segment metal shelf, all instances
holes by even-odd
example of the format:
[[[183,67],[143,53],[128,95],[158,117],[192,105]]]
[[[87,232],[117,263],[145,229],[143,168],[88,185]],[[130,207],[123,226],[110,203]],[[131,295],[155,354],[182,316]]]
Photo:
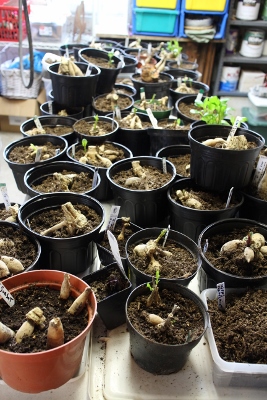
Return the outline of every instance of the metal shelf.
[[[246,21],[242,20],[230,20],[229,24],[231,25],[229,26],[239,26],[245,28],[253,27],[253,28],[257,27],[258,28],[265,29],[263,28],[267,29],[267,21],[261,20]]]
[[[263,56],[256,58],[245,57],[241,55],[235,54],[236,55],[229,54],[231,55],[226,55],[223,57],[223,61],[229,63],[248,64],[254,64],[252,65],[259,64],[267,64],[267,56]]]
[[[217,94],[217,96],[234,97],[247,97],[248,95],[249,94],[245,92],[235,91],[218,91]]]

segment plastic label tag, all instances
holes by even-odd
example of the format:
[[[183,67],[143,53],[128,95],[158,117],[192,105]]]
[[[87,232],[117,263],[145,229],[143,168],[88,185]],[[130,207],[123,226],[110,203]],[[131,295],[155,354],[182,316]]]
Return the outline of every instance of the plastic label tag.
[[[260,155],[259,158],[254,175],[252,181],[252,185],[257,186],[261,180],[265,172],[267,164],[267,157],[265,156]]]
[[[125,40],[125,47],[129,47],[129,37],[126,37]]]
[[[0,294],[5,302],[11,307],[15,304],[15,300],[10,293],[2,283],[0,281]]]
[[[116,118],[120,120],[121,120],[121,111],[118,105],[117,107],[116,105],[115,110]]]
[[[123,61],[119,61],[118,65],[117,63],[117,68],[122,68],[124,63]]]
[[[147,51],[148,55],[150,55],[152,50],[152,43],[149,43],[148,46]]]
[[[55,150],[55,154],[56,156],[59,155],[60,152],[60,148],[58,148]]]
[[[75,156],[75,145],[74,143],[71,147],[72,155],[73,159]]]
[[[203,253],[205,254],[207,252],[209,243],[208,244],[208,240],[207,238],[205,244],[203,248]]]
[[[35,158],[35,162],[39,162],[41,158],[42,152],[42,148],[38,148],[36,154]]]
[[[162,157],[162,163],[163,173],[166,174],[167,172],[166,157]]]
[[[118,245],[117,241],[115,237],[112,233],[111,231],[107,230],[107,234],[108,238],[112,253],[117,263],[121,269],[125,277],[125,273],[121,259]]]
[[[50,114],[53,114],[52,102],[48,102],[48,110]]]
[[[7,191],[7,188],[5,183],[0,183],[0,189],[2,194],[3,200],[6,210],[8,210],[11,205]]]
[[[228,208],[231,200],[234,188],[235,187],[232,187],[229,192],[226,204],[226,207],[224,208]]]
[[[178,77],[177,80],[177,87],[179,87],[180,86],[182,82],[182,78],[180,77]]]
[[[148,115],[153,127],[156,128],[158,128],[158,122],[156,118],[154,116],[150,108],[147,108],[146,111]]]
[[[162,247],[165,247],[166,243],[169,233],[170,229],[170,225],[168,225],[167,230],[165,234],[163,243]]]
[[[111,208],[110,216],[107,227],[107,230],[109,230],[113,231],[119,214],[120,206],[113,205]]]
[[[238,116],[237,116],[231,129],[229,133],[228,137],[233,137],[235,134],[237,129],[239,128],[242,117]]]
[[[38,129],[43,130],[43,128],[39,119],[37,116],[34,116],[34,122],[37,128]]]
[[[92,71],[92,66],[93,65],[89,64],[86,70],[85,76],[90,76]]]
[[[145,90],[142,86],[140,89],[140,98],[141,100],[145,100],[146,99]]]
[[[177,61],[177,65],[180,66],[181,62],[181,54],[179,54],[176,59]]]
[[[201,88],[197,96],[195,101],[201,101],[201,100],[203,96],[203,92]]]
[[[221,283],[219,283],[215,286],[217,286],[217,290],[218,308],[220,310],[225,310],[225,283],[223,282]]]
[[[68,46],[66,46],[65,51],[65,57],[68,58],[69,58],[69,51]]]
[[[92,188],[96,188],[95,187],[97,183],[98,173],[98,168],[95,168],[92,181]]]

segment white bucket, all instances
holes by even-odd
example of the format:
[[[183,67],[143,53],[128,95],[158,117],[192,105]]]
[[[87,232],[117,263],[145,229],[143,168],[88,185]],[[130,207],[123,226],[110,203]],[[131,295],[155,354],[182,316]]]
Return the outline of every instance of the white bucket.
[[[244,36],[241,46],[240,53],[242,56],[249,57],[259,57],[261,56],[263,51],[264,45],[265,32],[262,30],[254,30],[252,31],[247,31]]]
[[[236,18],[243,20],[257,20],[260,8],[260,0],[244,0],[242,1],[238,1],[237,5],[236,14]]]
[[[236,67],[224,66],[222,69],[222,73],[219,90],[224,91],[235,91],[237,88],[239,77],[240,71],[240,67]]]

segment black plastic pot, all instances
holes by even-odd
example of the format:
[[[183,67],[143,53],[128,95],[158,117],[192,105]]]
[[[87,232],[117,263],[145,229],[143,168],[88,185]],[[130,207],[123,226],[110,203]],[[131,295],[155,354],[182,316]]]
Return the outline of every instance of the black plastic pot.
[[[15,181],[19,190],[24,193],[27,194],[27,189],[24,182],[24,176],[27,171],[32,168],[38,165],[43,164],[48,164],[54,161],[58,161],[66,159],[66,152],[68,147],[68,143],[66,139],[62,137],[58,136],[40,135],[35,135],[37,136],[25,137],[13,142],[6,146],[4,150],[3,156],[9,167],[12,171]],[[21,146],[29,146],[32,144],[37,146],[41,146],[48,142],[49,142],[57,146],[61,151],[53,157],[46,160],[33,163],[24,164],[20,164],[13,162],[9,160],[9,155],[12,150],[16,147]]]
[[[108,68],[98,67],[101,72],[101,77],[97,83],[96,92],[94,96],[97,95],[111,92],[113,88],[118,75],[121,71],[124,66],[125,66],[124,62],[121,62],[120,58],[114,55],[113,58],[115,68]],[[108,52],[91,48],[87,48],[79,50],[79,58],[88,65],[88,60],[84,56],[101,58],[105,60],[109,60]],[[119,68],[118,66],[120,62],[121,66]],[[96,63],[91,65],[97,65],[97,61]]]
[[[191,79],[195,81],[197,81],[198,77],[198,73],[195,71],[183,69],[174,69],[172,68],[167,71],[175,80],[178,78],[182,78],[186,77]]]
[[[150,147],[150,139],[148,133],[148,128],[140,129],[131,129],[121,128],[118,121],[119,126],[116,137],[117,142],[125,146],[131,150],[133,156],[145,156],[149,155]],[[137,113],[140,119],[145,122],[150,122],[149,116],[141,113]],[[122,118],[126,117],[131,112],[122,112],[121,114]],[[111,114],[106,115],[111,118],[114,116]]]
[[[94,241],[98,234],[104,222],[105,214],[103,207],[96,199],[83,194],[71,193],[65,193],[57,193],[41,194],[28,200],[20,207],[19,212],[18,219],[21,226],[29,235],[38,239],[41,245],[40,269],[54,269],[64,271],[75,275],[86,270],[87,268],[91,268],[94,262],[96,255],[96,247]],[[89,233],[67,238],[61,238],[45,236],[35,232],[29,227],[28,220],[37,215],[46,209],[57,208],[70,201],[74,206],[78,204],[82,204],[94,209],[96,213],[100,216],[101,220],[100,224]]]
[[[245,287],[259,287],[267,285],[267,274],[262,276],[254,277],[248,277],[234,275],[227,273],[216,268],[208,259],[204,251],[204,247],[206,243],[206,238],[210,241],[212,240],[212,236],[218,234],[224,234],[226,238],[228,233],[234,231],[238,232],[238,229],[242,229],[246,227],[256,227],[258,233],[261,233],[266,239],[267,235],[267,226],[256,221],[243,218],[230,218],[210,224],[200,233],[198,240],[198,245],[202,261],[202,267],[209,278],[213,280],[216,284],[224,282],[226,287],[230,288]]]
[[[181,65],[180,64],[181,69],[184,69],[193,71],[197,71],[198,65],[197,63],[190,61],[186,60],[182,60]],[[179,68],[177,64],[177,61],[171,61],[167,62],[167,67],[170,69],[175,69]]]
[[[127,94],[132,97],[135,98],[135,97],[137,93],[136,89],[133,86],[125,84],[115,83],[114,88],[118,93],[121,89],[123,92],[123,90],[127,91],[126,95]]]
[[[97,101],[102,99],[106,97],[109,94],[107,93],[94,97],[96,98],[93,99],[92,108],[94,112],[94,113],[100,116],[105,116],[113,111],[111,106],[109,110],[105,110],[98,108],[98,106]],[[124,94],[118,94],[119,98],[124,99],[126,102],[128,98],[129,104],[127,107],[121,108],[120,107],[121,112],[126,111],[128,111],[132,109],[134,102],[133,98],[131,96]]]
[[[147,166],[149,165],[162,170],[162,159],[149,156],[139,156],[121,160],[113,164],[107,171],[107,175],[113,194],[115,204],[120,206],[120,211],[119,216],[129,216],[132,222],[137,225],[143,227],[157,226],[157,224],[162,222],[168,215],[167,204],[167,189],[176,176],[176,172],[173,164],[166,160],[166,165],[167,171],[171,174],[171,178],[169,182],[160,188],[153,190],[133,190],[117,185],[113,180],[114,175],[124,170],[132,169],[132,161],[140,161],[141,165]]]
[[[239,213],[240,218],[245,218],[254,220],[267,225],[267,201],[261,199],[250,194],[249,191],[249,187],[248,190],[243,191],[242,193],[244,197],[244,201]]]
[[[191,189],[195,191],[204,191],[206,190],[198,186],[189,178],[184,178],[177,181],[170,185],[167,195],[170,214],[170,222],[171,228],[176,230],[186,235],[197,243],[200,232],[206,227],[206,226],[217,221],[229,218],[234,218],[237,214],[244,200],[244,199],[241,193],[234,193],[235,199],[239,203],[231,207],[231,202],[229,207],[219,210],[199,210],[184,206],[179,201],[175,201],[172,196],[177,190]],[[225,200],[225,205],[228,197],[228,193],[220,194]],[[211,190],[210,193],[212,195]]]
[[[129,55],[125,55],[124,58],[124,60],[125,66],[122,68],[121,73],[134,73],[136,69],[138,62],[136,58]]]
[[[191,154],[191,150],[189,145],[185,145],[181,144],[182,145],[171,145],[164,147],[157,151],[156,156],[161,158],[166,157],[171,163],[173,158],[187,154]],[[187,176],[180,174],[179,174],[176,169],[176,173],[177,179],[179,179],[186,178]]]
[[[63,107],[59,104],[53,101],[49,101],[40,105],[40,110],[43,116],[44,115],[52,115],[50,114],[58,115],[60,111],[65,110],[68,116],[78,120],[83,117],[83,112],[84,108],[82,107]]]
[[[227,139],[232,126],[210,125],[203,125],[193,128],[189,132],[189,139],[191,150],[191,167],[190,169],[191,177],[198,185],[210,190],[219,191],[228,191],[232,187],[239,190],[249,184],[256,160],[265,142],[264,138],[257,133],[247,129],[238,128],[235,135],[244,135],[247,139],[247,141],[255,143],[256,147],[244,150],[236,150],[215,148],[202,144],[202,141],[219,137]]]
[[[17,223],[17,217],[16,220],[13,220],[12,216],[10,216],[10,221],[9,219],[7,220],[2,217],[4,216],[0,216],[0,221],[12,222]],[[6,204],[4,203],[0,203],[0,209],[1,213],[5,211],[9,211],[7,210],[6,209]],[[10,202],[10,206],[13,206],[17,204],[19,208],[20,206],[20,204],[14,202]],[[10,212],[9,213],[10,215]]]
[[[195,121],[190,124],[190,128],[192,128],[203,125],[207,125],[205,121],[199,120],[197,121]],[[246,129],[248,129],[248,125],[244,122],[241,122],[240,127]],[[232,125],[230,119],[231,118],[225,118],[226,121],[231,125]]]
[[[162,228],[149,228],[143,229],[135,233],[127,240],[126,245],[126,257],[128,268],[130,272],[130,279],[134,287],[138,286],[144,283],[152,281],[152,276],[144,273],[143,271],[138,270],[134,264],[130,261],[129,256],[129,248],[133,245],[137,245],[143,243],[147,243],[149,240],[157,238],[162,230]],[[168,240],[171,240],[175,242],[182,248],[186,249],[193,256],[197,263],[197,267],[193,274],[185,278],[179,277],[179,265],[174,266],[177,271],[177,278],[171,279],[165,278],[160,275],[160,281],[165,282],[173,282],[184,286],[188,286],[191,281],[195,276],[197,272],[198,268],[201,264],[201,260],[199,256],[198,248],[196,243],[184,234],[174,230],[170,229],[168,236]]]
[[[104,285],[110,281],[110,275],[114,269],[120,274],[122,280],[126,282],[127,287],[119,291],[117,291],[102,300],[97,301],[97,311],[106,328],[110,330],[114,329],[126,322],[125,307],[126,301],[132,289],[132,285],[131,283],[125,274],[123,274],[120,268],[116,262],[113,263],[94,272],[82,278],[89,286],[93,286],[94,281],[98,281],[103,282]],[[112,282],[113,285],[117,283]],[[97,293],[95,293],[96,297],[97,299]]]
[[[163,72],[162,71],[159,75],[159,79],[163,81],[159,82],[152,82],[154,83],[143,82],[136,78],[139,78],[141,74],[140,73],[136,73],[131,75],[131,79],[137,92],[136,98],[140,100],[140,89],[144,87],[146,98],[150,99],[154,96],[152,95],[156,95],[155,98],[158,99],[163,98],[161,97],[169,96],[169,89],[171,86],[173,79],[173,78],[170,74]]]
[[[90,75],[81,77],[79,76],[72,76],[59,74],[58,70],[60,63],[55,63],[47,67],[49,71],[52,82],[54,101],[64,106],[73,107],[84,107],[92,103],[93,96],[95,98],[98,83],[101,71],[97,66],[93,65],[92,70]],[[76,62],[75,64],[79,67],[84,74],[86,73],[88,67],[88,63],[82,62]]]
[[[126,321],[128,330],[130,334],[130,350],[134,360],[144,370],[156,375],[165,375],[175,373],[182,369],[186,362],[192,349],[198,344],[206,330],[208,323],[208,319],[205,306],[199,296],[189,289],[185,287],[172,282],[164,282],[160,280],[159,285],[160,292],[165,289],[181,294],[185,298],[191,299],[199,308],[203,317],[203,333],[199,336],[191,341],[178,345],[170,345],[159,343],[149,340],[136,330],[132,323],[129,319],[127,311],[131,302],[137,297],[143,295],[149,295],[150,292],[145,283],[133,290],[129,296],[126,303]]]
[[[154,156],[162,148],[171,145],[189,145],[188,134],[188,129],[182,129],[178,130],[174,129],[156,128],[151,127],[147,129],[148,134],[150,137],[150,155]],[[175,120],[170,120],[171,122]]]
[[[187,94],[182,92],[176,92],[175,89],[177,89],[178,85],[177,86],[177,81],[174,81],[171,86],[169,90],[170,99],[171,101],[171,106],[174,106],[177,100],[181,98],[182,97],[187,96]],[[192,81],[188,82],[189,81],[184,81],[182,82],[186,84],[187,87],[197,90],[198,92],[200,89],[204,91],[203,95],[207,95],[210,89],[209,86],[201,82],[196,81]]]
[[[73,54],[76,61],[78,61],[78,51],[83,48],[87,48],[88,47],[88,43],[84,44],[80,43],[71,43],[67,44],[64,44],[59,47],[60,56],[61,54],[63,57],[66,53],[66,49],[68,48],[69,52]]]
[[[100,184],[94,194],[94,197],[98,200],[102,201],[106,200],[110,200],[113,196],[113,195],[112,191],[110,187],[109,181],[107,178],[107,168],[103,167],[98,167],[98,172],[100,176],[101,181]],[[119,148],[123,150],[126,159],[127,158],[132,157],[132,152],[126,147],[121,144],[113,142],[107,141],[101,143],[112,143],[114,146]],[[73,155],[73,148],[74,147],[70,146],[67,151],[67,156],[69,160],[76,162],[78,162]],[[77,151],[81,149],[83,145],[79,144],[76,144],[75,149]],[[89,164],[94,170],[94,166]]]
[[[127,42],[123,41],[118,42],[118,45],[125,50],[125,49],[136,50],[138,51],[140,49],[136,47],[129,47],[130,44],[137,40],[133,39],[133,40],[129,40],[127,45],[126,47],[126,43]],[[140,42],[140,46],[144,49],[147,49],[148,47],[148,43],[144,41],[141,40]]]
[[[45,192],[36,191],[33,186],[40,184],[49,177],[53,176],[54,173],[62,173],[62,171],[69,171],[69,173],[79,173],[83,172],[89,175],[90,179],[93,179],[95,173],[94,169],[87,165],[75,162],[67,161],[56,161],[46,165],[40,165],[32,168],[25,173],[24,178],[24,182],[27,189],[27,193],[30,197],[34,197]],[[92,187],[85,192],[82,193],[93,197],[97,191],[97,190],[100,185],[101,181],[100,175],[97,172],[96,183],[93,189]],[[50,193],[57,192],[59,191],[52,188]]]
[[[9,221],[0,220],[0,237],[4,239],[10,239],[10,240],[14,239],[15,234],[17,233],[24,236],[24,246],[26,246],[26,242],[30,242],[33,244],[36,254],[35,260],[33,262],[30,266],[26,267],[24,266],[25,269],[22,271],[25,272],[35,269],[39,269],[40,268],[40,264],[39,262],[41,254],[41,247],[40,243],[38,239],[33,237],[30,235],[24,230],[22,230],[18,223],[8,222]],[[23,259],[19,260],[21,261],[23,265]],[[23,247],[23,242],[22,245]],[[6,254],[1,254],[4,255]]]
[[[198,119],[194,118],[194,114],[193,113],[191,118],[190,116],[184,114],[181,109],[180,107],[181,103],[189,104],[194,105],[194,103],[197,97],[196,93],[195,95],[187,95],[179,98],[175,103],[175,109],[178,117],[185,121],[192,123]],[[205,98],[205,96],[203,96],[202,99],[203,101]]]
[[[108,248],[104,246],[103,241],[106,231],[101,231],[99,234],[97,239],[95,240],[98,252],[99,259],[102,265],[106,266],[115,262],[115,259],[111,250]],[[121,260],[125,271],[128,277],[128,265],[126,257],[126,255],[122,254],[120,254]],[[134,233],[142,229],[138,226],[130,222],[130,226],[129,229]],[[121,223],[121,218],[117,218],[116,222],[116,226]]]
[[[69,145],[73,144],[75,142],[76,138],[75,132],[73,127],[77,119],[74,118],[70,116],[45,115],[39,117],[38,118],[40,122],[43,127],[48,126],[52,128],[54,128],[60,125],[66,127],[70,127],[70,133],[68,133],[61,135],[60,136],[66,139]],[[27,130],[28,131],[33,129],[36,128],[35,122],[33,118],[27,120],[21,124],[20,129],[21,132],[24,137],[34,137],[31,135],[27,134]],[[56,135],[52,135],[46,134],[48,137],[50,136],[54,136]]]
[[[84,133],[80,127],[79,128],[79,124],[82,120],[93,126],[95,119],[93,116],[89,116],[91,117],[86,117],[81,119],[74,124],[74,129],[76,137],[79,141],[82,141],[82,139],[86,139],[88,141],[88,145],[97,145],[102,143],[107,140],[111,141],[115,139],[117,135],[118,127],[119,127],[117,121],[110,118],[106,116],[99,116],[99,122],[105,122],[109,124],[110,124],[110,131],[104,135],[95,135],[95,136]]]

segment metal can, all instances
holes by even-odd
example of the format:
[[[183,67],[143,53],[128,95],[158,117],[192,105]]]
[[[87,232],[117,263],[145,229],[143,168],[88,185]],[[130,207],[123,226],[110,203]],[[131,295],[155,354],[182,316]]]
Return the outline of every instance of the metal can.
[[[265,32],[262,30],[255,30],[251,31],[247,31],[244,36],[241,46],[240,53],[242,56],[249,57],[260,57],[262,54],[264,46]]]

